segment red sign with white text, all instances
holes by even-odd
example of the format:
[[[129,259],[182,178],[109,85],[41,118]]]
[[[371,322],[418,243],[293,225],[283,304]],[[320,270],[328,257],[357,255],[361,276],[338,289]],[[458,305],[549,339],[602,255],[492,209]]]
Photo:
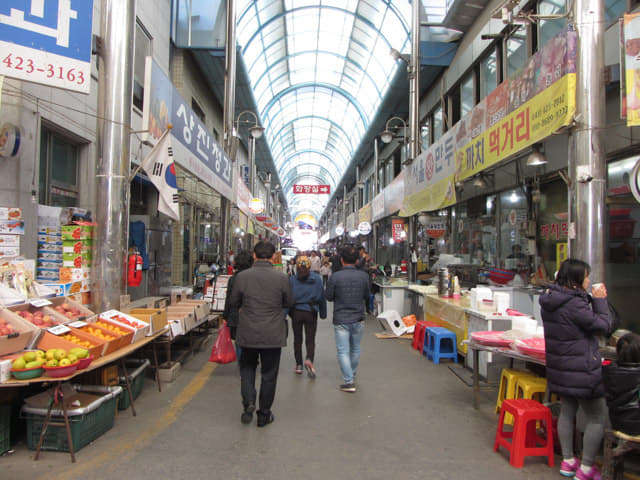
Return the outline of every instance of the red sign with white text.
[[[293,184],[293,194],[330,194],[330,185],[305,185]]]
[[[406,233],[404,229],[404,219],[392,218],[392,237],[395,242],[403,242],[406,238]]]

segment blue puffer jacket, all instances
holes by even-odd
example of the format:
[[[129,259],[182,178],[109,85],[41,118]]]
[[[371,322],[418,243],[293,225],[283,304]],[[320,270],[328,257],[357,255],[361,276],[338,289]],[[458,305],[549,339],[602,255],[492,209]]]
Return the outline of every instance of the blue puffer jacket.
[[[300,280],[297,274],[290,277],[290,281],[292,288],[294,300],[295,304],[293,308],[297,310],[306,311],[312,311],[319,312],[320,319],[325,319],[327,315],[326,302],[323,287],[323,281],[319,274],[312,271],[306,279]]]
[[[597,335],[604,334],[609,330],[608,307],[606,298],[592,298],[583,290],[574,290],[550,284],[540,298],[541,314],[544,326],[547,382],[549,390],[558,394],[580,398],[591,398],[604,396],[604,389],[602,380],[601,357],[598,348]]]
[[[359,270],[353,265],[345,265],[342,269],[334,273],[329,277],[325,293],[326,299],[334,302],[333,324],[346,324],[355,323],[364,319],[365,304],[368,304],[369,294],[369,276],[363,271]]]

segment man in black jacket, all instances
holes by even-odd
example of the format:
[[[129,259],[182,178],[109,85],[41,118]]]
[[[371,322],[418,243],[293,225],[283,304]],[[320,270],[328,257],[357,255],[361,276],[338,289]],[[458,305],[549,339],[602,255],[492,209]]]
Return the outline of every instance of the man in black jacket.
[[[342,269],[336,272],[329,277],[325,293],[326,299],[334,302],[333,320],[338,358],[344,381],[340,388],[344,392],[354,393],[356,389],[354,378],[358,367],[360,355],[360,343],[364,328],[364,318],[365,308],[368,304],[369,294],[369,277],[365,272],[356,269],[355,264],[358,258],[358,251],[352,246],[345,246],[340,251]]]
[[[274,400],[282,346],[286,346],[286,336],[287,328],[285,318],[285,311],[293,307],[293,295],[288,276],[282,272],[273,268],[272,263],[276,248],[269,241],[259,241],[254,248],[255,263],[253,267],[238,273],[235,278],[230,298],[230,307],[239,309],[236,343],[243,349],[239,360],[241,379],[241,389],[244,411],[240,420],[246,424],[251,422],[256,403],[255,375],[259,358],[261,366],[261,382],[257,426],[262,427],[272,422],[274,418],[271,409]]]

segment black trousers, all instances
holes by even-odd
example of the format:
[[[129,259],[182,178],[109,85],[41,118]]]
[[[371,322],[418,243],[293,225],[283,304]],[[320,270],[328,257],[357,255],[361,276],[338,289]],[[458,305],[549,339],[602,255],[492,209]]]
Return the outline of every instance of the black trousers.
[[[315,339],[317,327],[317,313],[308,311],[294,310],[292,316],[292,327],[294,338],[294,354],[296,365],[303,365],[302,354],[303,328],[304,332],[306,351],[306,358],[313,362],[315,351]]]
[[[239,364],[241,377],[241,394],[244,407],[252,404],[256,405],[256,393],[255,383],[256,371],[259,359],[261,367],[261,381],[259,401],[259,413],[265,414],[269,414],[275,397],[276,386],[281,354],[281,348],[252,348],[242,347]]]

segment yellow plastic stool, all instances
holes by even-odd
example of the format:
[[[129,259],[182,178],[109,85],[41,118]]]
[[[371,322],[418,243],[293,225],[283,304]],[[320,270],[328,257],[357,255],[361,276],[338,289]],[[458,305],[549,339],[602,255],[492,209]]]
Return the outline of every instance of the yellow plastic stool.
[[[535,377],[535,375],[530,372],[521,370],[504,368],[506,369],[502,369],[499,389],[495,411],[499,413],[503,401],[508,398],[512,399],[515,398],[517,379],[524,378]]]
[[[538,377],[524,377],[516,380],[515,394],[515,398],[533,399],[538,400],[541,404],[543,401],[547,386],[547,382],[546,378]]]

